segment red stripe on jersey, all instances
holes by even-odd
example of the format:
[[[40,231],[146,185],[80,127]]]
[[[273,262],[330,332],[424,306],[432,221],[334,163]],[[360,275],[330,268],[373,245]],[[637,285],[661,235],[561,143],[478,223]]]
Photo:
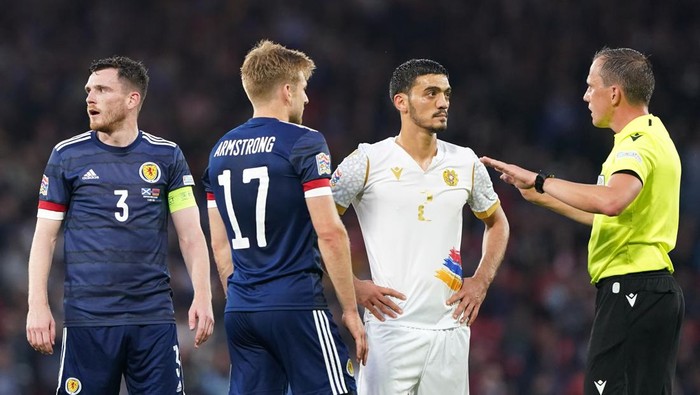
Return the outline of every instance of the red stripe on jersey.
[[[207,192],[206,195],[206,197],[208,201],[211,201],[215,200],[215,197],[213,193],[211,192]]]
[[[325,187],[330,187],[330,179],[324,178],[320,178],[322,179],[318,179],[307,182],[303,184],[303,188],[304,192],[315,189]]]
[[[47,201],[41,200],[40,199],[38,206],[39,209],[41,209],[58,212],[66,212],[68,208],[64,205]]]

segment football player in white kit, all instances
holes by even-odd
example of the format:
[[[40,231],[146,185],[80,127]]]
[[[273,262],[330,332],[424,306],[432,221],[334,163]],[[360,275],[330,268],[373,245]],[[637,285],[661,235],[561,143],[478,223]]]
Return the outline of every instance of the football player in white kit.
[[[365,395],[428,394],[469,394],[468,361],[471,323],[475,320],[488,289],[504,256],[509,234],[509,226],[486,169],[471,149],[438,140],[437,133],[446,130],[451,89],[447,70],[434,60],[415,59],[404,63],[394,71],[390,85],[390,96],[401,117],[401,129],[398,135],[373,144],[362,144],[338,166],[331,180],[334,198],[341,213],[353,204],[361,228],[368,256],[372,280],[355,280],[358,301],[365,307],[365,322],[369,345],[374,354],[359,371],[358,392]],[[466,204],[485,225],[481,260],[472,277],[463,277],[460,253],[463,208]]]

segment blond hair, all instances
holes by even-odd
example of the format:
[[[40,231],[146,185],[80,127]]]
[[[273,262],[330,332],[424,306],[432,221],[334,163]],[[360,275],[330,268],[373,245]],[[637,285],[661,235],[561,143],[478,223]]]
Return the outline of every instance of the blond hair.
[[[304,52],[289,49],[281,45],[268,40],[262,40],[248,52],[241,68],[241,75],[243,87],[251,102],[270,99],[274,89],[278,84],[289,83],[295,86],[299,81],[300,70],[307,81],[311,76],[316,65]]]

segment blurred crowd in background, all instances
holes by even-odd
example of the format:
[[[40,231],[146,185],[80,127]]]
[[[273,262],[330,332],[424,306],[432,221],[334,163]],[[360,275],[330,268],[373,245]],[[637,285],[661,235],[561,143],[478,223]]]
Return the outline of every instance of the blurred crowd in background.
[[[84,88],[91,60],[118,54],[142,60],[149,69],[151,84],[140,118],[140,129],[179,143],[197,180],[202,175],[212,145],[224,133],[253,114],[240,84],[239,69],[246,52],[263,37],[306,52],[318,65],[310,82],[304,123],[326,135],[335,166],[361,142],[373,142],[398,134],[399,119],[388,98],[388,81],[395,66],[411,58],[432,58],[448,68],[453,89],[448,130],[439,138],[470,147],[477,153],[521,164],[535,170],[542,168],[573,181],[595,183],[600,167],[612,145],[612,131],[593,128],[582,96],[592,55],[603,46],[631,47],[650,55],[658,83],[649,110],[663,120],[677,144],[683,164],[682,209],[678,242],[672,256],[686,298],[687,308],[677,372],[676,395],[700,394],[700,133],[700,1],[518,0],[237,0],[145,1],[26,0],[3,2],[0,12],[0,395],[55,393],[60,353],[45,357],[33,351],[26,342],[27,259],[35,222],[39,183],[48,156],[56,143],[88,129]],[[492,177],[511,225],[511,238],[507,255],[472,330],[469,370],[473,395],[579,395],[595,293],[586,270],[586,251],[589,229],[524,202],[516,190]],[[212,268],[216,330],[212,339],[195,351],[186,318],[193,291],[174,237],[169,257],[187,391],[191,395],[225,395],[228,382],[228,360],[223,323],[224,294]],[[468,273],[479,261],[483,226],[466,211],[462,255]],[[51,307],[60,332],[62,326],[63,258],[60,240],[49,283]],[[352,240],[355,272],[367,279],[368,271],[361,235],[352,211],[343,216]],[[205,215],[203,190],[198,189],[198,200]]]

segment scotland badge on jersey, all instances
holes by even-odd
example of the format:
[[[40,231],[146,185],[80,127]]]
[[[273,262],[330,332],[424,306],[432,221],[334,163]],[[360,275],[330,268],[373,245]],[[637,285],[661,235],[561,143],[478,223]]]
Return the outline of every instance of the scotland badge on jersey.
[[[69,394],[73,395],[74,394],[78,394],[81,392],[82,388],[82,384],[79,379],[72,377],[71,377],[66,380],[65,387],[65,391]]]
[[[320,175],[328,174],[329,176],[331,173],[331,165],[330,156],[323,152],[321,152],[316,155],[316,161],[318,173]]]
[[[139,170],[139,174],[141,178],[145,181],[149,183],[155,183],[160,180],[161,175],[161,171],[159,167],[156,163],[152,162],[145,162],[140,166]]]

